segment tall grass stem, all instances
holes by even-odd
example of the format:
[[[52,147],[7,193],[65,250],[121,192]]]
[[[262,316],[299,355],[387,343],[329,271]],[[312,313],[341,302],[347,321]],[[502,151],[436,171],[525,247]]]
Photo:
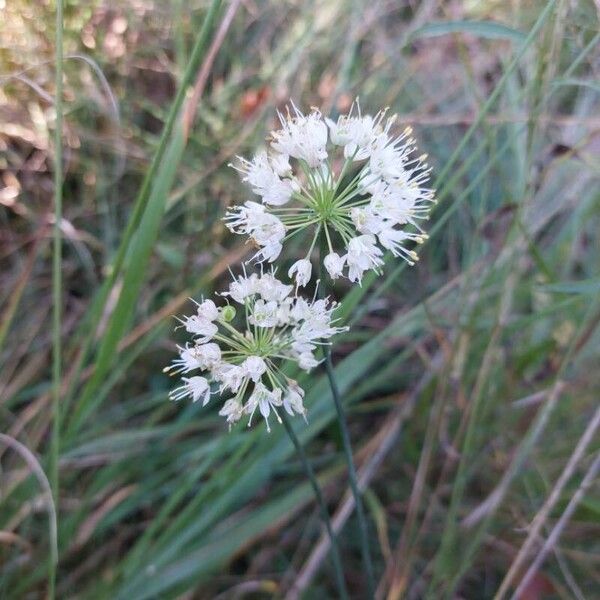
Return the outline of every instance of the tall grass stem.
[[[50,483],[53,493],[53,499],[57,515],[59,511],[59,463],[60,441],[60,406],[62,354],[61,341],[62,304],[62,238],[61,234],[63,170],[62,165],[62,116],[63,74],[63,0],[56,0],[55,67],[55,105],[56,119],[54,137],[54,212],[52,281],[52,293],[53,305],[52,328],[52,427],[50,450]],[[48,597],[53,600],[55,593],[58,551],[49,554],[49,575]]]
[[[222,6],[222,0],[213,0],[208,8],[174,99],[169,110],[154,156],[142,182],[120,244],[107,277],[93,304],[88,318],[90,322],[89,332],[82,347],[79,371],[87,354],[91,348],[97,326],[100,321],[109,296],[125,263],[128,254],[131,250],[132,241],[141,224],[153,191],[156,187],[160,169],[167,157],[175,128],[184,100],[204,54],[204,50],[216,18]],[[66,434],[74,434],[82,421],[90,401],[109,369],[115,354],[115,350],[121,335],[121,331],[128,320],[118,323],[113,312],[107,326],[107,330],[102,339],[94,365],[94,373],[84,388]]]
[[[555,548],[561,535],[576,509],[587,493],[596,481],[600,472],[600,452],[597,452],[593,462],[575,492],[570,498],[568,504],[548,536],[542,547],[537,553],[518,586],[511,597],[511,600],[518,600],[525,597],[525,592],[527,588],[552,549]]]

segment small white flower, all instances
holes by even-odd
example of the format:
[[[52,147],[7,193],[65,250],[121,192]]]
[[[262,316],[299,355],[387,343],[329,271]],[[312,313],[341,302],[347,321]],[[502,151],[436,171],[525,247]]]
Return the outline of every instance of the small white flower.
[[[253,192],[262,197],[263,203],[277,206],[285,205],[291,198],[293,191],[292,181],[285,179],[281,179],[279,174],[275,168],[274,164],[270,163],[266,152],[263,151],[257,154],[251,162],[239,156],[240,166],[236,168],[244,175],[243,180],[250,184]],[[278,169],[285,168],[282,159],[276,159]]]
[[[247,200],[243,206],[232,209],[226,215],[226,225],[232,232],[248,234],[258,245],[260,249],[254,257],[261,262],[265,260],[272,263],[279,255],[282,248],[282,242],[285,236],[285,226],[277,216],[265,211],[264,206]]]
[[[407,128],[401,136],[392,141],[386,133],[380,134],[373,144],[369,160],[369,167],[371,172],[389,182],[397,178],[403,178],[405,173],[405,167],[409,156],[413,149],[412,140],[407,138],[412,132],[412,128]]]
[[[195,352],[198,363],[198,368],[205,369],[210,369],[220,364],[221,360],[221,351],[218,345],[214,343],[207,343],[196,347]]]
[[[313,340],[324,338],[328,338],[346,329],[344,328],[331,327],[329,319],[319,317],[307,320],[293,330],[292,334],[296,342],[309,342]]]
[[[418,255],[412,250],[408,250],[403,244],[408,240],[423,243],[424,236],[416,234],[411,234],[404,231],[391,228],[385,228],[378,235],[379,241],[383,247],[392,251],[395,256],[401,256],[411,265],[415,263],[418,259]]]
[[[274,170],[281,178],[292,173],[288,155],[277,153],[271,156],[271,163]]]
[[[345,262],[346,262],[346,257],[340,257],[336,252],[332,252],[327,254],[323,262],[326,269],[331,279],[338,279],[342,274]]]
[[[275,242],[266,244],[258,251],[254,257],[255,260],[260,263],[266,261],[270,263],[274,262],[279,256],[283,248],[282,244],[278,242]]]
[[[219,315],[219,312],[214,302],[210,299],[202,302],[197,305],[197,316],[202,319],[204,319],[211,322],[217,319]]]
[[[261,246],[280,244],[285,236],[285,227],[279,218],[269,213],[264,213],[251,225],[251,235],[257,243]]]
[[[304,370],[309,371],[313,368],[317,366],[319,362],[314,356],[311,352],[306,352],[299,355],[298,359],[298,363],[300,367]]]
[[[360,282],[365,271],[371,269],[376,269],[383,265],[382,255],[382,251],[377,247],[375,237],[371,235],[362,235],[351,239],[348,245],[347,263],[349,270],[348,276],[351,281],[356,281]]]
[[[237,206],[227,212],[225,217],[226,225],[232,232],[236,233],[251,234],[253,229],[259,224],[265,213],[266,209],[264,205],[251,201],[246,201],[243,206]]]
[[[291,323],[292,320],[291,315],[292,306],[293,301],[290,299],[284,299],[279,305],[277,309],[277,315],[278,325],[283,327]]]
[[[382,262],[379,258],[382,254],[382,251],[377,247],[375,238],[371,235],[362,235],[351,239],[348,245],[348,260],[352,256],[352,260],[359,259],[371,264],[369,265],[375,267],[381,266]]]
[[[372,173],[386,180],[391,180],[397,177],[401,177],[404,170],[404,164],[403,157],[396,152],[394,146],[386,143],[387,139],[383,138],[374,144],[370,159],[370,169]]]
[[[198,315],[186,316],[182,321],[187,331],[198,336],[205,341],[209,340],[217,333],[218,329],[215,324],[207,319],[198,316]]]
[[[171,365],[164,368],[163,372],[172,374],[183,373],[187,373],[196,369],[202,368],[201,363],[197,356],[196,348],[187,346],[184,348],[178,347],[179,351],[179,358],[174,360]]]
[[[315,350],[315,345],[311,339],[304,336],[298,335],[298,330],[294,330],[294,340],[291,345],[291,348],[296,355],[299,356],[304,354],[311,353]]]
[[[302,297],[298,297],[291,310],[291,315],[294,320],[298,322],[312,318],[312,306],[307,300]]]
[[[281,180],[277,179],[272,183],[271,187],[267,190],[263,196],[263,201],[267,204],[275,206],[281,206],[286,204],[291,198],[293,190],[292,183],[287,180]]]
[[[278,303],[274,301],[266,302],[260,298],[255,303],[249,318],[250,323],[259,327],[274,327],[278,322]]]
[[[372,209],[373,208],[369,205],[365,207],[353,207],[350,212],[352,220],[356,228],[360,233],[367,234],[378,234],[384,226],[384,219]]]
[[[304,287],[310,280],[312,269],[312,265],[310,261],[306,259],[302,259],[295,262],[291,267],[288,272],[288,277],[293,277],[295,273],[295,279],[297,287]]]
[[[256,356],[251,356],[246,358],[242,364],[241,367],[245,375],[247,376],[255,382],[259,381],[262,376],[267,370],[267,366],[263,358]]]
[[[294,414],[300,414],[306,418],[306,410],[303,403],[305,392],[295,381],[290,381],[288,387],[288,388],[283,398],[283,407],[290,416],[294,416]]]
[[[207,380],[203,377],[199,376],[193,376],[195,377],[187,378],[183,377],[182,380],[185,384],[175,389],[169,394],[169,399],[177,401],[188,396],[192,397],[192,401],[195,402],[203,397],[202,405],[205,406],[208,402],[210,398],[210,387]]]
[[[384,215],[395,224],[403,225],[409,224],[421,231],[417,221],[428,218],[429,209],[428,205],[431,201],[425,192],[413,184],[407,185],[400,182],[396,182],[387,186],[378,196],[374,196],[371,204],[376,211]]]
[[[241,401],[237,398],[231,398],[225,402],[222,408],[219,412],[219,416],[225,416],[231,430],[231,426],[239,421],[243,415],[243,405]]]
[[[229,291],[222,294],[224,296],[230,296],[235,301],[241,304],[245,304],[245,299],[257,293],[259,283],[259,279],[256,273],[252,273],[249,277],[244,276],[240,276],[229,285]]]
[[[266,422],[267,432],[271,431],[268,419],[272,409],[278,421],[281,421],[276,409],[277,407],[282,405],[281,396],[282,392],[280,388],[275,388],[274,390],[270,390],[261,383],[257,383],[244,408],[245,412],[250,415],[248,425],[250,427],[252,418],[257,407]]]
[[[269,301],[283,302],[293,290],[293,286],[284,284],[277,279],[275,277],[272,273],[265,273],[257,280],[256,291],[264,300]]]
[[[386,111],[381,111],[374,117],[367,115],[363,117],[360,110],[360,106],[357,100],[351,107],[348,115],[341,115],[335,123],[330,119],[325,119],[330,131],[330,137],[333,144],[344,147],[344,157],[348,159],[361,160],[369,156],[370,148],[375,142],[379,133],[381,133],[381,128],[380,124]],[[357,107],[358,116],[352,116],[355,104]]]
[[[304,115],[293,105],[294,116],[283,117],[283,115],[279,114],[282,129],[272,132],[272,148],[281,154],[288,155],[306,162],[308,166],[314,168],[327,158],[327,153],[326,149],[328,133],[326,124],[322,121],[320,112],[315,110],[308,115]]]
[[[241,366],[227,363],[221,363],[213,368],[212,375],[215,381],[222,383],[221,392],[225,391],[227,389],[234,393],[237,393],[247,376]]]

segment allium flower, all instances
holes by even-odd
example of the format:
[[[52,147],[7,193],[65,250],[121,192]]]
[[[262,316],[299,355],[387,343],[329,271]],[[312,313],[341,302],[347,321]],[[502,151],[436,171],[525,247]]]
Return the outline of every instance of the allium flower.
[[[306,259],[302,259],[295,262],[291,267],[288,272],[288,276],[291,277],[295,274],[297,286],[304,286],[310,281],[312,269],[312,265],[310,261]]]
[[[319,363],[314,354],[317,346],[347,328],[335,326],[334,312],[337,304],[326,299],[308,301],[293,294],[293,286],[283,284],[271,273],[244,275],[232,281],[227,292],[220,294],[233,302],[220,308],[210,299],[197,305],[196,313],[178,320],[192,336],[192,341],[179,349],[179,355],[165,371],[171,374],[187,374],[197,370],[203,374],[182,377],[182,384],[170,393],[171,400],[178,400],[188,397],[205,405],[209,402],[211,395],[229,395],[219,413],[232,425],[247,414],[249,426],[257,409],[264,419],[270,432],[269,418],[272,413],[280,420],[278,411],[282,408],[289,414],[306,414],[303,402],[304,392],[294,380],[288,378],[282,371],[282,365],[287,362],[295,363],[302,369],[308,371]]]
[[[434,200],[434,191],[426,187],[430,171],[425,162],[426,155],[414,157],[416,146],[408,127],[399,136],[390,133],[396,117],[386,118],[383,110],[374,116],[362,115],[357,100],[346,115],[340,116],[336,122],[322,116],[315,108],[306,116],[292,104],[291,114],[279,115],[282,129],[271,132],[271,152],[260,151],[251,162],[240,157],[236,168],[262,202],[247,201],[243,205],[230,208],[224,220],[231,231],[249,236],[259,248],[254,257],[259,262],[277,260],[286,239],[307,231],[312,237],[305,257],[295,263],[290,270],[298,286],[305,286],[311,279],[310,258],[320,235],[327,241],[328,253],[323,259],[325,267],[333,279],[343,276],[360,283],[365,271],[379,269],[382,265],[383,248],[412,264],[419,259],[412,246],[423,242],[427,237],[418,222],[427,219]]]

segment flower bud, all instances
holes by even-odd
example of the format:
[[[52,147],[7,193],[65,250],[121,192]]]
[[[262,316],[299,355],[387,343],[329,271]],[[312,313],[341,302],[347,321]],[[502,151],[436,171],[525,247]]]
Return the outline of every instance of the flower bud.
[[[221,308],[221,318],[224,322],[228,323],[232,321],[235,317],[236,313],[236,309],[232,306],[228,305]]]

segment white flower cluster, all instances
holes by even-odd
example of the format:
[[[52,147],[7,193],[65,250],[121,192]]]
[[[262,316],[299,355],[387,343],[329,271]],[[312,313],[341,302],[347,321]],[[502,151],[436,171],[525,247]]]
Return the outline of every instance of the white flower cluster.
[[[224,220],[232,232],[249,236],[259,247],[255,260],[272,262],[278,258],[287,239],[305,230],[313,231],[307,255],[292,266],[289,275],[295,277],[297,286],[305,286],[311,279],[311,256],[319,236],[325,236],[328,254],[321,258],[330,277],[334,279],[344,275],[353,282],[361,282],[364,272],[371,269],[378,270],[383,264],[383,248],[413,264],[419,257],[409,245],[423,242],[427,237],[418,222],[427,218],[434,199],[434,191],[426,187],[429,174],[425,155],[414,157],[415,144],[409,127],[396,137],[390,133],[396,117],[385,118],[385,111],[363,116],[357,101],[346,115],[340,116],[336,122],[326,118],[316,109],[304,116],[292,103],[292,114],[279,115],[282,128],[271,133],[271,152],[261,151],[251,161],[241,158],[236,168],[260,200],[230,208]]]
[[[346,328],[334,326],[333,312],[337,304],[326,299],[309,301],[292,294],[293,286],[283,284],[272,273],[254,274],[233,279],[228,291],[220,294],[233,302],[220,308],[210,299],[197,304],[196,313],[179,320],[194,340],[179,349],[179,357],[164,371],[174,374],[182,374],[182,385],[171,392],[170,399],[177,400],[188,397],[207,405],[212,394],[231,394],[219,413],[226,418],[231,427],[245,415],[249,416],[248,426],[257,408],[266,421],[268,430],[271,411],[279,421],[278,409],[282,407],[288,413],[306,415],[303,403],[304,392],[297,383],[286,376],[280,368],[283,363],[291,361],[307,372],[318,364],[314,354],[317,346]],[[204,375],[187,375],[200,370]],[[235,326],[238,321],[242,322],[241,329]],[[235,304],[243,308],[236,312]]]
[[[320,240],[320,261],[332,280],[343,276],[360,284],[365,272],[382,268],[384,249],[412,264],[419,259],[413,247],[427,238],[419,223],[428,218],[434,199],[434,191],[426,186],[429,174],[424,155],[415,157],[415,142],[408,127],[399,135],[392,134],[395,117],[387,118],[384,110],[374,116],[362,115],[357,101],[346,114],[333,121],[314,109],[306,116],[293,106],[286,116],[279,114],[281,129],[271,132],[269,149],[248,160],[240,157],[236,168],[258,199],[229,209],[224,219],[231,232],[248,236],[258,248],[254,258],[258,263],[277,261],[286,240],[298,234],[310,233],[305,255],[291,266],[287,275],[295,280],[295,288],[278,280],[273,272],[240,276],[232,282],[223,295],[229,303],[219,309],[211,299],[198,304],[196,313],[179,320],[193,339],[179,350],[179,356],[165,371],[182,375],[182,384],[169,394],[173,401],[188,397],[207,405],[212,395],[229,395],[220,411],[231,426],[247,414],[249,426],[257,408],[268,424],[271,413],[281,422],[279,410],[305,416],[304,391],[283,373],[282,364],[290,362],[307,371],[316,366],[315,348],[346,328],[334,325],[333,313],[337,305],[325,299],[308,301],[296,294],[312,280],[312,254]]]

